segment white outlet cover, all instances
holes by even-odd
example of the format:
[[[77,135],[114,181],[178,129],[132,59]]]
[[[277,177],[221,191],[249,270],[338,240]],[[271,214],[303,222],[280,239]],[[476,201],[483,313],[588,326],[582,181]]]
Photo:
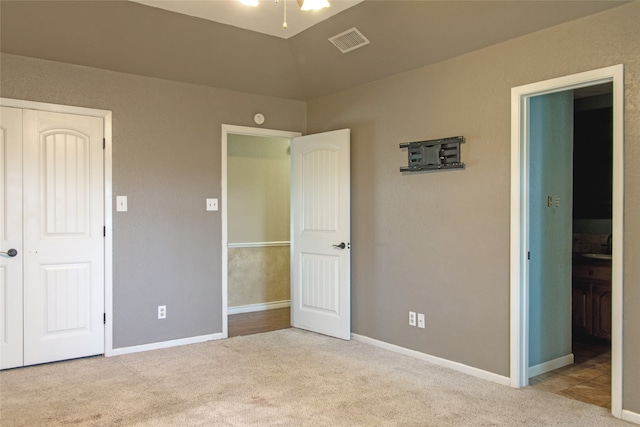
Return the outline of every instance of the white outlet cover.
[[[416,313],[411,311],[409,313],[409,325],[412,326],[416,326]]]

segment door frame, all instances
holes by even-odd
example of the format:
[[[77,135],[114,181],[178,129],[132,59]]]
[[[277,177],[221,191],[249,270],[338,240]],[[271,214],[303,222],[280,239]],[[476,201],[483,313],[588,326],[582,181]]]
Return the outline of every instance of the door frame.
[[[623,361],[622,355],[623,335],[623,298],[624,178],[624,73],[623,64],[612,66],[515,87],[511,91],[511,179],[510,254],[510,382],[512,387],[523,387],[528,385],[528,319],[529,287],[527,255],[529,248],[529,142],[528,138],[529,120],[529,99],[534,96],[608,83],[613,83],[613,184],[612,207],[612,327],[612,391],[611,412],[618,418],[622,418],[622,383]]]
[[[0,97],[0,106],[60,113],[97,117],[103,118],[104,124],[103,177],[104,219],[105,232],[104,245],[104,311],[105,315],[104,352],[105,357],[113,355],[113,256],[112,251],[113,245],[112,238],[113,234],[112,229],[112,111],[106,110],[47,103]]]
[[[254,136],[259,137],[274,137],[290,139],[303,135],[299,132],[268,129],[222,124],[221,129],[221,195],[220,199],[221,221],[221,257],[222,309],[222,338],[228,338],[228,217],[227,202],[228,198],[227,175],[227,159],[228,137],[229,134]]]

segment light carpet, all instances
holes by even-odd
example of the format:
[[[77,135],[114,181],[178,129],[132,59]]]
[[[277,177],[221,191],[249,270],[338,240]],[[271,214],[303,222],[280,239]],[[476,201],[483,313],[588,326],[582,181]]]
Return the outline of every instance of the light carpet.
[[[76,425],[87,426],[487,426],[630,426],[611,416],[606,409],[530,388],[514,389],[476,378],[423,361],[358,342],[348,342],[294,329],[266,333],[108,358],[96,357],[4,371],[0,373],[0,423],[3,427]]]

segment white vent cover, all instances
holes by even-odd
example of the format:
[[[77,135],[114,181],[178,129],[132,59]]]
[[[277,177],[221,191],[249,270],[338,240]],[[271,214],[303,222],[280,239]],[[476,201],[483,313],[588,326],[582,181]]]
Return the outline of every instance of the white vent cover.
[[[335,45],[342,53],[345,53],[354,50],[370,43],[370,41],[358,30],[355,27],[329,38],[329,41]]]

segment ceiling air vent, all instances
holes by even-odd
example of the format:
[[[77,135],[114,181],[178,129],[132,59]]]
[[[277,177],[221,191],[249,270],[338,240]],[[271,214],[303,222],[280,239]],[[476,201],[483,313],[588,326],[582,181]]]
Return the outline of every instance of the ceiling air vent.
[[[355,27],[346,31],[329,38],[329,41],[335,45],[342,53],[345,53],[354,50],[370,43],[370,41],[358,30]]]

